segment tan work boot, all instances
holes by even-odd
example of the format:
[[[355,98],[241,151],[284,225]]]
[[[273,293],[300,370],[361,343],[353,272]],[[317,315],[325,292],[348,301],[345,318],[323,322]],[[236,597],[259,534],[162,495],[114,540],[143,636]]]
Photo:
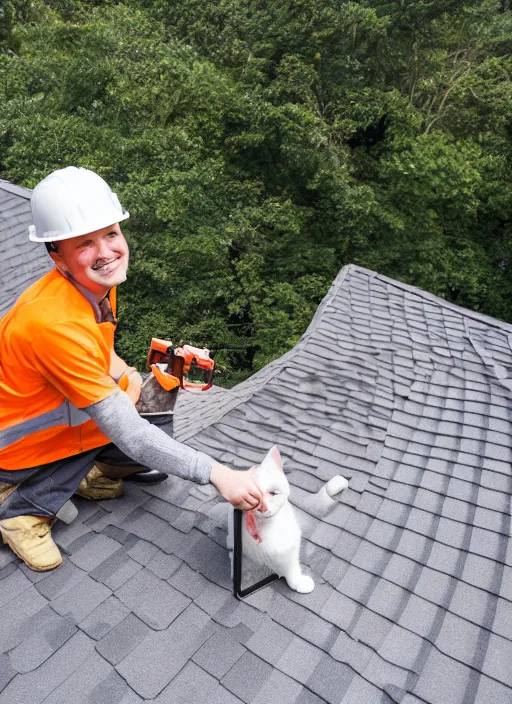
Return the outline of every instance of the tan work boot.
[[[20,484],[9,484],[5,482],[0,481],[0,503],[2,503]]]
[[[37,571],[45,571],[53,569],[62,563],[62,556],[51,536],[50,529],[54,519],[49,517],[31,516],[19,516],[0,521],[0,529],[4,543],[8,544],[15,554],[31,569]]]
[[[82,480],[76,489],[75,494],[84,498],[92,500],[112,499],[117,498],[123,495],[123,483],[121,479],[114,479],[105,475],[97,465],[95,465]]]

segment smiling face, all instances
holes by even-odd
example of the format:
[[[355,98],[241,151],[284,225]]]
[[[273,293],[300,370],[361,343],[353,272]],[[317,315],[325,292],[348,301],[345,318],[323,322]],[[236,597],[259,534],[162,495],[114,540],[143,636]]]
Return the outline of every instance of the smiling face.
[[[125,281],[129,258],[129,252],[127,243],[118,224],[114,224],[91,233],[57,242],[58,251],[49,253],[58,268],[72,275],[75,281],[92,293],[98,301],[102,300],[111,288]]]

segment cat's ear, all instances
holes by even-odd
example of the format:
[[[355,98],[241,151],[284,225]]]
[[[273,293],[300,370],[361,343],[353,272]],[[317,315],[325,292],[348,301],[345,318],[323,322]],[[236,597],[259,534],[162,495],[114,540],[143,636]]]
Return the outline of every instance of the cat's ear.
[[[283,472],[283,462],[277,445],[274,445],[268,452],[260,466],[263,469],[277,469]]]

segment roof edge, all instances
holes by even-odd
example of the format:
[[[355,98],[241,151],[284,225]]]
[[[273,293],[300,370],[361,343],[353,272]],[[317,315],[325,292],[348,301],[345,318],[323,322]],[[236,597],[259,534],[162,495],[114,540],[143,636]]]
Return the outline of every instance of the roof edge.
[[[32,190],[19,186],[8,181],[0,178],[0,189],[13,194],[19,196],[28,200],[31,198]]]

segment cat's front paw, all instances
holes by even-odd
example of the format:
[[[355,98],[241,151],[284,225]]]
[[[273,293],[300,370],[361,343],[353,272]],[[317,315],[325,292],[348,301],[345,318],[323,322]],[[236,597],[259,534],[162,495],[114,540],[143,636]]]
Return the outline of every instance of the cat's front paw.
[[[332,497],[338,494],[342,491],[348,487],[348,480],[340,475],[336,475],[329,480],[326,485],[326,490],[329,496]]]
[[[301,575],[301,577],[296,581],[292,583],[288,582],[288,586],[295,591],[299,593],[309,593],[314,590],[315,584],[311,577],[305,575]]]

